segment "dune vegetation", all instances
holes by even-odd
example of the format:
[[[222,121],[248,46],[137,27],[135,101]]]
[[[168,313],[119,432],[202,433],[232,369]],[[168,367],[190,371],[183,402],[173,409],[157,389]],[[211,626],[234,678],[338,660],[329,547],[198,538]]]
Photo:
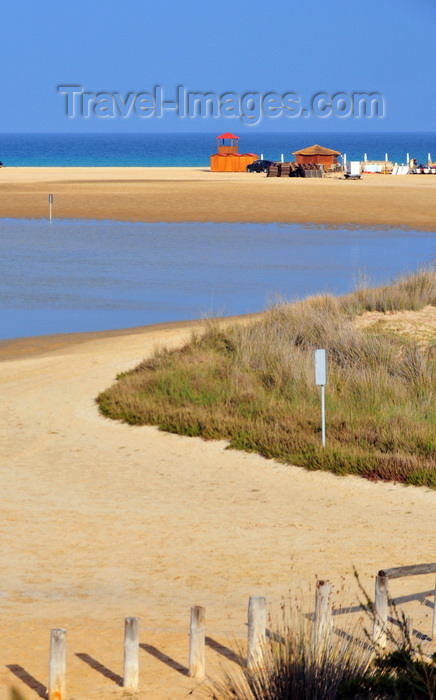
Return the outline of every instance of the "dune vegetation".
[[[358,320],[365,311],[376,311],[386,313],[436,307],[436,269],[430,267],[400,278],[388,285],[370,288],[363,285],[345,297],[315,296],[293,303],[279,303],[253,318],[230,322],[213,319],[181,349],[158,351],[135,368],[118,376],[116,383],[98,396],[97,401],[103,415],[135,425],[158,425],[162,430],[209,439],[226,439],[231,447],[260,453],[265,456],[311,469],[323,469],[339,474],[354,474],[374,480],[393,481],[436,488],[436,373],[436,338],[427,332],[426,341],[378,323],[364,327]],[[326,447],[321,447],[320,389],[315,385],[314,350],[325,347],[327,354],[326,416],[327,436]]]
[[[322,637],[311,618],[294,605],[283,607],[283,620],[278,624],[273,624],[261,648],[261,653],[258,663],[225,673],[224,678],[215,683],[209,696],[213,700],[300,700],[304,698],[315,700],[434,700],[436,691],[436,653],[432,653],[432,649],[412,638],[404,612],[393,609],[395,625],[386,627],[387,647],[383,648],[373,641],[370,633],[375,615],[372,604],[361,606],[368,614],[363,624],[359,621],[344,628],[333,624]]]

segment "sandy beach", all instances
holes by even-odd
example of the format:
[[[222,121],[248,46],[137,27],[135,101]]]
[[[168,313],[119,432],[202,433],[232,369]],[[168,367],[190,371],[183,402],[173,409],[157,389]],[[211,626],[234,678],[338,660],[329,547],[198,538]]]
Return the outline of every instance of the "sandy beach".
[[[136,428],[104,419],[96,409],[95,398],[122,371],[130,369],[160,345],[175,346],[185,342],[197,321],[109,332],[31,338],[0,342],[0,461],[2,494],[0,592],[2,623],[0,658],[0,697],[7,698],[12,685],[28,700],[46,696],[50,629],[67,628],[68,699],[85,700],[121,697],[124,617],[140,617],[140,700],[179,700],[203,697],[204,685],[186,676],[190,605],[206,606],[208,675],[217,676],[222,665],[238,668],[227,654],[234,638],[244,644],[248,596],[265,595],[273,615],[291,592],[303,595],[308,612],[311,608],[316,577],[330,579],[338,604],[355,604],[358,594],[352,571],[355,565],[367,590],[372,594],[374,574],[381,568],[431,561],[436,492],[314,472],[226,449],[227,444],[165,434],[151,427]],[[2,217],[47,217],[47,193],[54,193],[54,215],[60,217],[156,221],[280,221],[359,225],[391,225],[433,230],[436,217],[436,178],[368,176],[361,181],[266,179],[263,175],[217,174],[195,168],[0,168],[0,212]],[[434,586],[430,576],[393,581],[391,595],[408,598],[407,608],[416,629],[429,634],[433,605],[421,602]]]
[[[268,461],[256,455],[227,450],[224,442],[209,442],[162,433],[152,427],[134,428],[102,418],[93,400],[122,371],[132,367],[159,344],[181,344],[192,330],[182,323],[115,333],[37,338],[1,344],[0,368],[2,440],[0,448],[2,508],[1,603],[2,615],[0,696],[5,698],[12,684],[29,700],[45,696],[50,628],[67,628],[68,697],[80,700],[121,697],[123,625],[125,615],[141,617],[140,699],[171,700],[202,696],[205,686],[186,676],[190,605],[206,606],[208,644],[206,659],[208,673],[215,677],[223,663],[237,667],[224,656],[233,639],[244,640],[248,596],[265,594],[272,612],[293,592],[303,592],[310,611],[316,576],[332,580],[337,601],[349,603],[358,598],[351,567],[356,566],[366,587],[372,592],[374,575],[380,568],[434,560],[431,546],[436,495],[428,490],[333,476]],[[416,603],[414,596],[432,589],[431,576],[393,582],[392,595],[413,597],[406,607],[417,629],[429,633],[433,607]]]
[[[402,226],[433,231],[436,218],[436,177],[421,175],[394,176],[382,175],[364,175],[361,181],[346,181],[342,178],[330,177],[321,179],[267,178],[264,174],[230,173],[212,173],[208,168],[107,168],[8,167],[0,169],[0,216],[5,217],[48,217],[48,193],[54,194],[54,216],[63,218],[112,219],[131,221],[240,221],[318,223],[335,225]]]
[[[331,583],[331,638],[342,643],[373,633],[373,621],[363,604],[375,596],[375,578],[382,569],[435,565],[436,484],[433,480],[431,419],[436,330],[436,303],[431,286],[436,257],[436,149],[434,67],[431,51],[436,2],[297,2],[181,2],[7,2],[1,12],[2,48],[0,177],[0,700],[223,700],[216,685],[247,667],[249,598],[266,597],[269,639],[277,640],[288,604],[299,622],[313,623],[319,581]],[[195,413],[190,432],[221,437],[208,440],[110,419],[100,412],[96,398],[143,363],[152,369],[159,349],[165,366],[155,381],[138,371],[140,401],[147,400],[153,383],[157,421],[160,396],[175,404],[175,415],[160,424],[174,430],[193,404],[215,412],[210,422]],[[389,598],[407,617],[410,634],[429,657],[436,652],[436,573],[389,580]],[[205,678],[189,677],[190,625],[193,606],[205,607]],[[131,691],[123,686],[126,617],[139,619],[139,688]],[[211,172],[213,167],[238,167],[265,158],[301,164],[306,177],[267,177],[267,173]],[[66,630],[66,692],[49,692],[51,632]],[[231,415],[241,420],[236,445],[262,449],[270,457],[229,447]],[[321,677],[296,690],[309,695],[332,684],[324,663]],[[178,377],[166,375],[166,352],[182,357]],[[273,307],[311,297],[316,300],[284,314]],[[249,325],[268,309],[273,322],[252,332]],[[326,385],[316,386],[324,365],[314,348],[326,348]],[[391,294],[367,291],[372,286],[392,285],[406,278]],[[320,623],[307,658],[319,655]],[[232,337],[218,328],[227,322],[241,324]],[[314,172],[314,161],[345,172]],[[393,476],[426,486],[376,480]],[[344,177],[359,170],[367,170],[356,181]],[[213,327],[210,345],[200,332]],[[254,421],[256,434],[251,436],[244,421]],[[332,296],[350,295],[343,305]]]

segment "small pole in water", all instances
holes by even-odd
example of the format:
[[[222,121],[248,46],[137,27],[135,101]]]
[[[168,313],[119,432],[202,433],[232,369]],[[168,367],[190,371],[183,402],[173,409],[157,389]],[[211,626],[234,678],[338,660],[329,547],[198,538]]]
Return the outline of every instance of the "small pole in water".
[[[388,155],[389,154],[385,153],[385,160],[387,163],[388,159]]]
[[[282,152],[281,157],[281,162],[284,163],[284,155]]]
[[[53,194],[49,194],[48,198],[49,204],[49,218],[50,224],[52,221],[52,212],[53,198]]]
[[[428,164],[431,164],[432,160],[431,162],[431,155],[432,154],[428,153]]]
[[[261,160],[264,160],[264,155],[265,154],[261,153]]]
[[[364,162],[367,162],[367,155],[368,154],[364,153]]]
[[[407,153],[406,156],[406,164],[409,165],[410,161],[409,153]]]

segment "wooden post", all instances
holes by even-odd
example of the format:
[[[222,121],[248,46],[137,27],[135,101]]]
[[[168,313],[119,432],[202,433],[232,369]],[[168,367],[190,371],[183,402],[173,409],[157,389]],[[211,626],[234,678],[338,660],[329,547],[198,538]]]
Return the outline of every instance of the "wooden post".
[[[200,606],[191,606],[190,631],[189,669],[189,676],[195,678],[203,678],[205,673],[205,608]]]
[[[262,656],[262,648],[266,634],[266,598],[262,596],[252,596],[249,598],[248,613],[248,634],[247,657],[247,666],[252,667],[259,663]]]
[[[378,571],[378,574],[389,577],[389,579],[400,578],[408,576],[417,575],[423,575],[432,573],[436,573],[436,563],[430,563],[432,564],[412,565],[410,566],[396,567]]]
[[[66,629],[51,629],[50,648],[49,674],[48,687],[48,700],[66,700]]]
[[[313,620],[315,627],[315,637],[316,643],[323,643],[331,631],[332,621],[331,586],[328,581],[323,581],[321,580],[317,582],[315,597],[315,611]]]
[[[388,576],[378,574],[376,577],[375,586],[374,626],[373,629],[373,641],[379,644],[381,648],[386,648],[387,638],[386,632],[388,613]]]
[[[433,602],[433,613],[432,628],[431,639],[434,641],[436,638],[436,585],[435,588]]]
[[[124,649],[124,662],[123,687],[130,691],[138,691],[139,667],[139,617],[125,617]]]

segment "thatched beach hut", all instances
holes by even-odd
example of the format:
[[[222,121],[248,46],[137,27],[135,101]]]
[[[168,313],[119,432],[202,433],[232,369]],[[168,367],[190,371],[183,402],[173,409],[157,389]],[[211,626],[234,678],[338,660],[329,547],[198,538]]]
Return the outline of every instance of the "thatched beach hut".
[[[297,164],[314,164],[323,165],[326,171],[335,166],[336,166],[338,156],[341,155],[338,151],[321,146],[318,144],[313,145],[313,146],[293,152]]]

